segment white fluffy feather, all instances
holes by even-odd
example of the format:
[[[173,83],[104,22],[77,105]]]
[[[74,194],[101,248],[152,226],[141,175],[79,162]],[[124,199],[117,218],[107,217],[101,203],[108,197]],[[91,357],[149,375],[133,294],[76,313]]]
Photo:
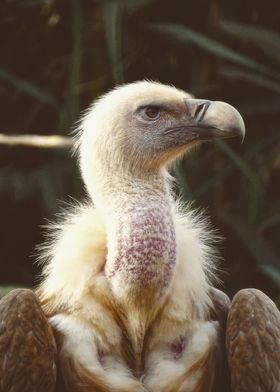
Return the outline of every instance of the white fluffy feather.
[[[73,209],[60,224],[52,227],[49,243],[45,245],[40,257],[43,267],[43,279],[38,291],[41,302],[55,329],[62,333],[65,341],[60,355],[74,358],[77,368],[85,368],[93,377],[102,378],[110,391],[126,391],[146,390],[140,380],[131,373],[122,357],[124,329],[135,355],[136,361],[140,361],[147,331],[153,324],[153,333],[146,348],[148,369],[145,375],[148,385],[153,386],[153,391],[163,391],[168,380],[162,375],[172,373],[178,376],[206,353],[216,336],[215,328],[208,321],[211,302],[208,296],[209,280],[214,268],[215,253],[211,247],[212,235],[201,215],[190,212],[181,213],[169,190],[168,176],[162,168],[156,176],[151,173],[154,156],[141,158],[140,146],[130,149],[124,130],[125,107],[133,102],[143,101],[147,94],[155,99],[178,100],[189,95],[172,87],[148,82],[142,82],[119,88],[106,95],[89,110],[81,124],[77,147],[80,153],[80,162],[82,174],[93,202]],[[176,246],[176,268],[167,289],[158,301],[149,300],[151,304],[149,311],[131,301],[129,288],[125,295],[118,297],[104,271],[108,258],[108,248],[112,246],[111,229],[116,224],[124,206],[134,197],[139,197],[144,186],[143,198],[150,193],[154,197],[155,187],[159,187],[158,195],[165,194],[175,228]],[[190,338],[189,350],[169,368],[164,359],[166,347],[181,336]],[[120,284],[116,290],[125,292],[125,284]],[[120,152],[126,144],[127,153],[123,156]],[[128,167],[127,161],[134,159],[133,164]],[[196,347],[198,339],[203,346]],[[194,373],[193,384],[196,379],[199,375]],[[124,199],[118,200],[120,193]],[[205,343],[200,339],[203,334]]]

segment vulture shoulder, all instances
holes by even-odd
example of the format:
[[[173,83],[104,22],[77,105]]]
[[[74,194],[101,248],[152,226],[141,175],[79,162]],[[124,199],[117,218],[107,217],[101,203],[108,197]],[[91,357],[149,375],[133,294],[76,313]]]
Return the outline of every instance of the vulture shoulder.
[[[218,322],[218,336],[216,348],[214,350],[214,366],[211,371],[214,375],[214,381],[211,392],[276,392],[280,391],[280,312],[272,301],[262,292],[256,289],[245,289],[238,292],[233,299],[232,303],[224,293],[211,287],[209,294],[213,304],[211,315],[211,319]]]
[[[35,294],[31,290],[23,289],[18,289],[11,292],[1,299],[0,304],[0,392],[54,392],[56,381],[56,346],[53,333],[48,321],[43,312]]]
[[[280,391],[280,313],[275,305],[265,294],[258,290],[254,289],[245,289],[238,292],[233,299],[231,307],[229,312],[227,324],[226,339],[227,353],[231,376],[232,392],[276,392]]]

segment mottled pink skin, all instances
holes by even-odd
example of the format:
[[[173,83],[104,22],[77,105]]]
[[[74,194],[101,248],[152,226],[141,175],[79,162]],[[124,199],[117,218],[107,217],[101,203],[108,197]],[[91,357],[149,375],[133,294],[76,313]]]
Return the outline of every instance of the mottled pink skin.
[[[182,356],[184,349],[185,351],[186,345],[186,339],[182,337],[180,337],[180,338],[172,343],[170,348],[171,352],[172,355],[174,360],[179,360]]]
[[[108,279],[116,279],[120,280],[125,284],[133,285],[136,287],[157,287],[159,292],[168,287],[172,279],[176,262],[176,246],[175,231],[168,198],[165,193],[153,192],[135,198],[127,204],[124,204],[122,212],[119,216],[117,228],[117,242],[115,254],[116,256],[111,264],[105,268],[105,272]]]

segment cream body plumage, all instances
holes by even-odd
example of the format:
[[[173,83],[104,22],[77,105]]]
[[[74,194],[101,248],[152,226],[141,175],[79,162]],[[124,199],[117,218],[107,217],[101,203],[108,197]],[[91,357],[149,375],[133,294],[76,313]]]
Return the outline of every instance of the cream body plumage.
[[[43,308],[58,336],[60,363],[67,391],[124,391],[185,392],[204,391],[214,380],[214,358],[219,336],[219,322],[210,317],[213,307],[209,279],[213,271],[215,253],[211,246],[212,235],[202,218],[190,211],[182,213],[170,190],[170,178],[166,168],[177,158],[201,141],[236,135],[244,136],[244,125],[241,117],[235,109],[225,103],[196,100],[181,90],[157,83],[144,81],[118,87],[96,101],[81,120],[76,145],[82,175],[90,198],[86,205],[74,208],[62,224],[53,229],[52,240],[43,253],[44,277],[38,291]]]

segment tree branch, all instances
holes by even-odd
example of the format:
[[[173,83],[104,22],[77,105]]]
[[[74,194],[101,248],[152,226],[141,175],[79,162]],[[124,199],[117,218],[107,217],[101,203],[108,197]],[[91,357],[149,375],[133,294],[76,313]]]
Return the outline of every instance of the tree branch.
[[[0,145],[4,145],[12,147],[17,147],[21,146],[34,148],[53,149],[57,149],[66,148],[68,149],[72,147],[74,143],[72,138],[63,136],[55,135],[27,135],[29,134],[21,135],[14,135],[0,134]]]

